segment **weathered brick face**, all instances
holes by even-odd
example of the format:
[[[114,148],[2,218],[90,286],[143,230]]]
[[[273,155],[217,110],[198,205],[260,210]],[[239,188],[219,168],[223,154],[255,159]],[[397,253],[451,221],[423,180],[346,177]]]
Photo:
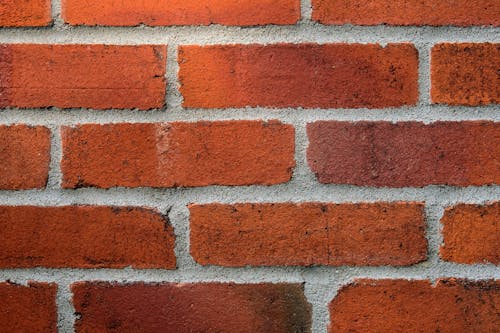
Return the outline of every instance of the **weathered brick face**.
[[[325,24],[339,25],[346,24],[373,25],[385,24],[397,26],[444,26],[448,25],[459,26],[500,26],[498,3],[494,0],[467,0],[445,1],[419,0],[312,0],[313,14],[313,19]]]
[[[418,55],[413,45],[407,44],[392,44],[383,48],[378,45],[338,44],[328,45],[299,44],[267,45],[269,46],[251,45],[210,46],[206,47],[192,46],[180,47],[179,56],[181,91],[184,97],[184,106],[191,108],[219,108],[252,106],[277,107],[334,108],[381,108],[416,104],[418,95],[417,80]],[[374,94],[375,88],[379,92]]]
[[[267,265],[410,265],[426,259],[426,242],[424,234],[423,205],[415,203],[341,204],[306,203],[302,204],[245,204],[229,205],[215,204],[190,206],[191,255],[200,263],[226,266]]]
[[[0,0],[0,333],[138,333],[263,333],[378,333],[383,332],[498,333],[500,326],[500,107],[500,0]]]
[[[271,24],[284,25],[297,23],[300,17],[300,0],[245,0],[241,1],[207,0],[202,1],[192,0],[171,0],[167,2],[151,0],[142,1],[126,0],[107,0],[103,1],[91,0],[63,0],[63,17],[66,22],[72,25],[132,26],[143,24],[151,26],[190,25],[203,25],[218,24],[232,26],[250,26]]]
[[[190,284],[134,284],[122,285],[111,283],[96,282],[92,283],[78,283],[72,286],[76,311],[81,315],[76,324],[76,332],[118,330],[122,332],[154,332],[163,331],[184,333],[191,332],[269,332],[273,333],[286,332],[310,332],[311,312],[301,286],[294,284],[221,284],[210,283]]]

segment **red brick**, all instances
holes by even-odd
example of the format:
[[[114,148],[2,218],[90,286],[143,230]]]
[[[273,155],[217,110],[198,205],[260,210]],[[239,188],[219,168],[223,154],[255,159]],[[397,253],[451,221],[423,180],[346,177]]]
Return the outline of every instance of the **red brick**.
[[[433,285],[428,281],[380,280],[360,280],[341,289],[330,305],[330,312],[331,324],[329,328],[330,333],[355,332],[439,332],[445,333],[466,332],[495,332],[500,325],[500,318],[498,314],[500,306],[500,281],[475,281],[444,279]]]
[[[427,125],[417,122],[390,123],[386,122],[353,122],[320,121],[306,125],[310,143],[307,153],[308,163],[320,182],[328,183],[383,187],[421,187],[435,184],[460,186],[500,184],[500,166],[497,161],[500,154],[500,127],[498,123],[484,121],[464,122],[437,122]]]
[[[179,53],[181,92],[184,97],[184,107],[196,108],[258,107],[355,108],[381,108],[416,104],[418,97],[418,56],[417,51],[412,44],[390,44],[385,47],[373,44],[328,44],[324,45],[312,44],[277,44],[273,45],[224,45],[202,46],[181,46]]]
[[[2,0],[0,3],[0,27],[24,27],[47,26],[52,22],[51,11],[51,4],[50,0]]]
[[[14,125],[10,126],[0,125],[0,190],[21,190],[45,187],[48,177],[50,158],[50,132],[47,128],[39,126],[33,127],[22,125]]]
[[[313,12],[313,19],[325,24],[333,24],[337,25],[344,24],[375,25],[383,24],[408,26],[413,25],[420,26],[424,25],[437,26],[447,25],[462,26],[489,25],[500,26],[500,11],[497,0],[462,0],[446,1],[424,0],[341,0],[312,0]]]
[[[41,108],[45,107],[109,109],[114,108],[122,109],[129,108],[147,109],[164,107],[165,101],[166,82],[164,77],[166,65],[166,47],[147,45],[136,46],[96,45],[46,45],[10,44],[0,46],[0,65],[1,91],[0,107]]]
[[[39,267],[62,268],[66,267],[83,268],[121,268],[129,266],[137,268],[175,268],[174,239],[173,231],[167,219],[155,211],[142,208],[85,206],[47,207],[21,206],[0,206],[0,268],[20,268]]]
[[[222,121],[214,122],[143,124],[111,124],[103,125],[91,124],[62,128],[63,155],[62,167],[64,188],[93,187],[107,188],[118,186],[133,187],[162,187],[222,185],[240,185],[263,184],[268,185],[286,182],[290,179],[294,165],[294,130],[292,126],[283,124],[277,121]]]
[[[31,282],[26,286],[18,285],[7,281],[0,284],[0,326],[2,332],[26,332],[57,333],[57,313],[56,298],[57,286],[53,284]]]
[[[433,103],[474,106],[500,103],[500,89],[498,73],[500,66],[500,44],[482,43],[467,43],[457,44],[445,43],[436,45],[432,48],[431,67],[431,78],[432,84],[431,91],[431,95]]]
[[[444,260],[468,264],[489,262],[497,265],[500,264],[500,202],[496,202],[485,205],[475,205],[461,204],[447,208],[441,222],[443,225],[443,233],[444,243],[441,248],[440,255]]]
[[[303,293],[303,286],[296,284],[220,284],[216,283],[184,284],[165,283],[161,284],[147,284],[141,283],[121,285],[103,282],[82,282],[72,285],[74,296],[73,300],[76,311],[80,316],[75,325],[77,333],[90,332],[107,332],[136,333],[170,332],[181,333],[195,332],[246,333],[262,332],[271,333],[294,332],[310,333],[311,310]]]
[[[425,229],[423,205],[418,203],[334,204],[312,203],[297,204],[289,203],[277,204],[238,204],[230,205],[220,204],[190,205],[190,250],[195,260],[202,265],[209,264],[236,267],[250,265],[352,265],[410,265],[426,259],[427,242],[425,236]]]
[[[207,25],[214,24],[247,26],[271,24],[295,24],[300,18],[300,0],[241,0],[237,1],[217,0],[171,0],[167,1],[147,0],[142,1],[130,0],[62,0],[63,17],[68,24],[77,25],[134,26],[142,24],[153,26],[184,25]]]

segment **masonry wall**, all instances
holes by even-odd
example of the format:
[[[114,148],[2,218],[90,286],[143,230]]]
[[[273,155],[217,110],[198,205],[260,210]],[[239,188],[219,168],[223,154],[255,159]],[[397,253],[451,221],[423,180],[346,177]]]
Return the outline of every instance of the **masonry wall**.
[[[246,0],[240,1],[7,0],[0,3],[0,263],[0,326],[4,332],[426,332],[494,332],[499,326],[500,305],[500,108],[500,4],[492,0],[443,2],[429,1]]]

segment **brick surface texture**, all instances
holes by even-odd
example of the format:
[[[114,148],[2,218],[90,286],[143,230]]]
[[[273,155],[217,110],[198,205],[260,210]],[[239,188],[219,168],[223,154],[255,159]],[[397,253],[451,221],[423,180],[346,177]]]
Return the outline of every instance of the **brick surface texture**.
[[[79,0],[0,0],[0,332],[83,333],[95,332],[306,333],[390,332],[493,333],[500,329],[500,4],[497,0]]]
[[[26,285],[20,285],[9,282],[0,282],[0,289],[0,325],[3,332],[32,332],[53,333],[57,332],[57,315],[56,298],[57,286],[53,284],[31,282]]]

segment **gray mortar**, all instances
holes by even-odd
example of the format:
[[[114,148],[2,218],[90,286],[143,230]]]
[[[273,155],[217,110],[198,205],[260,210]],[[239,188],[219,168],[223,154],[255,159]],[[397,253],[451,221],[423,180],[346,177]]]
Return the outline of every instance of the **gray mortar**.
[[[453,27],[324,26],[311,22],[311,0],[301,0],[302,19],[297,26],[233,27],[212,26],[204,27],[70,27],[64,24],[60,16],[61,4],[58,0],[52,2],[54,24],[52,28],[30,29],[0,29],[0,43],[88,44],[168,44],[166,77],[168,81],[166,110],[139,111],[135,110],[115,110],[101,111],[76,109],[66,110],[8,109],[0,112],[0,124],[22,123],[48,126],[52,132],[52,155],[48,185],[45,190],[11,191],[0,191],[0,205],[23,205],[58,206],[79,204],[147,206],[168,214],[176,235],[175,251],[178,262],[178,270],[96,269],[47,269],[43,268],[0,270],[0,279],[23,283],[32,280],[57,283],[59,287],[57,298],[60,332],[74,332],[74,309],[71,302],[70,284],[83,280],[167,282],[231,282],[247,283],[270,282],[305,282],[305,293],[313,308],[313,333],[325,332],[329,321],[328,304],[341,286],[357,278],[437,279],[443,277],[457,277],[475,280],[500,278],[500,268],[493,265],[462,265],[444,262],[437,255],[442,240],[440,219],[446,207],[458,203],[486,203],[500,198],[500,186],[467,187],[429,186],[422,188],[373,188],[342,185],[326,185],[317,183],[306,162],[307,139],[305,125],[316,120],[370,121],[420,121],[424,122],[478,120],[500,121],[499,106],[471,107],[448,107],[429,104],[430,70],[430,50],[433,44],[444,42],[500,42],[500,29],[488,27],[459,28]],[[386,43],[407,42],[414,43],[419,52],[419,78],[420,98],[417,106],[375,110],[363,109],[299,109],[245,108],[219,110],[183,109],[178,80],[177,50],[179,45],[188,44],[204,45],[237,43],[242,44],[269,44],[278,42],[347,43]],[[147,188],[130,189],[116,188],[108,190],[92,189],[60,190],[61,176],[59,165],[62,154],[59,126],[83,123],[153,122],[215,120],[227,120],[231,119],[276,119],[295,126],[296,134],[296,166],[292,180],[288,183],[275,186],[213,186],[202,188],[159,189]],[[418,201],[426,203],[427,238],[429,243],[429,261],[408,267],[266,267],[226,268],[197,265],[189,254],[189,203],[288,202],[336,202]]]

